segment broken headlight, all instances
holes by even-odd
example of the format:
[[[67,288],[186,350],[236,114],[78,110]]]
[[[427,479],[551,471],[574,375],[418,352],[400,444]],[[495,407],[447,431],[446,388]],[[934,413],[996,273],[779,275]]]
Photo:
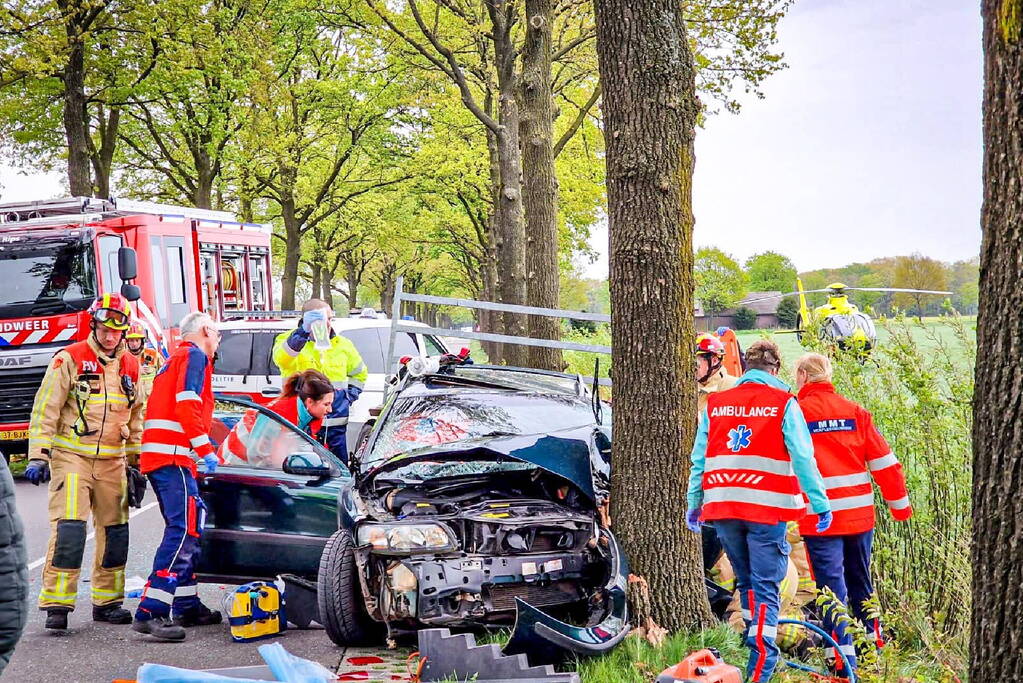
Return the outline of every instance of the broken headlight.
[[[448,551],[458,549],[454,539],[445,527],[438,524],[430,523],[426,524],[404,524],[396,525],[366,524],[359,527],[357,534],[357,541],[360,546],[371,546],[374,551],[386,553],[411,553],[435,551]]]

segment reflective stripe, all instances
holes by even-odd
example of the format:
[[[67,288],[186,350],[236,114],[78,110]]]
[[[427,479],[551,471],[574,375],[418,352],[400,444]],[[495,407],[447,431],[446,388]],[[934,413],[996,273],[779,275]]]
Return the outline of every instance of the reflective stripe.
[[[193,391],[183,391],[176,394],[176,399],[178,402],[187,401],[201,401],[201,399],[197,393]]]
[[[297,350],[293,350],[288,342],[286,337],[285,340],[282,344],[285,352],[292,358],[296,357],[300,354],[302,349]]]
[[[855,657],[857,653],[856,650],[856,646],[853,644],[844,644],[839,646],[839,650],[844,654],[848,656]]]
[[[349,383],[346,379],[345,381],[336,381],[332,382],[333,389],[337,389],[346,390],[348,387]]]
[[[869,494],[865,494],[840,498],[829,499],[832,511],[839,511],[848,510],[873,506],[874,501],[872,492]]]
[[[349,379],[349,386],[357,388],[361,390],[364,389],[365,383],[362,381],[355,379]]]
[[[176,589],[175,594],[175,598],[184,597],[188,597],[197,596],[198,592],[198,585],[193,585],[191,586],[180,586]]]
[[[191,445],[194,449],[206,445],[210,445],[210,440],[208,436],[204,434],[197,437],[192,438],[189,440]]]
[[[123,598],[123,591],[120,590],[110,591],[99,589],[93,586],[91,592],[93,597],[112,598]]]
[[[170,605],[172,604],[174,596],[168,592],[148,586],[143,592],[142,597],[143,601],[147,598]]]
[[[887,501],[890,509],[895,510],[902,510],[910,507],[910,501],[907,495],[899,499]]]
[[[787,476],[794,475],[790,461],[777,460],[761,456],[747,456],[721,455],[706,458],[705,472],[725,469],[752,470],[772,474]]]
[[[357,376],[363,372],[367,369],[364,363],[360,362],[359,366],[353,371],[349,372],[349,376]]]
[[[347,425],[349,421],[349,417],[336,417],[334,418],[324,418],[322,421],[322,425],[325,427],[331,427]]]
[[[65,518],[70,519],[78,519],[78,493],[79,473],[68,473],[65,480]]]
[[[767,625],[759,626],[755,624],[749,627],[749,637],[756,637],[762,627],[762,636],[766,638],[777,638],[777,626]]]
[[[145,443],[142,447],[142,454],[149,453],[168,455],[192,455],[191,449],[181,446],[158,443]]]
[[[144,421],[144,429],[159,429],[183,433],[184,431],[181,425],[178,421],[161,419],[152,419]]]
[[[124,451],[127,454],[133,454],[133,455],[141,453],[141,444],[130,444],[125,446]]]
[[[785,509],[802,510],[807,506],[800,495],[785,494],[767,491],[763,491],[737,487],[715,487],[704,490],[704,504],[719,503],[747,503]]]
[[[853,474],[823,477],[825,488],[830,489],[847,487],[865,484],[870,484],[871,480],[870,475],[865,472]]]
[[[48,591],[40,591],[40,600],[47,602],[74,605],[76,601],[76,593],[67,594],[50,592]]]
[[[871,472],[875,472],[899,464],[896,456],[892,453],[888,453],[888,454],[879,458],[866,461]]]
[[[752,616],[750,611],[747,609],[743,609],[742,608],[741,613],[742,618],[748,621],[752,620]]]
[[[78,439],[73,439],[63,436],[57,436],[52,439],[53,445],[62,449],[71,451],[75,453],[87,455],[94,455],[98,454],[103,455],[119,456],[123,454],[123,448],[119,446],[116,447],[106,446],[94,443],[85,443]]]

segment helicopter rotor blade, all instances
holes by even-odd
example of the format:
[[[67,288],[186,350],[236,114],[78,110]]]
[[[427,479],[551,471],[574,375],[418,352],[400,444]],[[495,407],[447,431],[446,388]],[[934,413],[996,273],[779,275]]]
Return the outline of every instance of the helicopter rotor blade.
[[[743,301],[740,303],[744,305],[757,302],[775,299],[779,299],[800,294],[799,290],[791,292],[774,295]],[[830,289],[816,289],[814,290],[803,290],[802,293],[806,294],[828,292],[833,291]]]
[[[952,295],[954,292],[947,291],[927,290],[900,288],[871,288],[849,287],[846,289],[853,291],[884,292],[913,293],[917,293],[941,295]]]

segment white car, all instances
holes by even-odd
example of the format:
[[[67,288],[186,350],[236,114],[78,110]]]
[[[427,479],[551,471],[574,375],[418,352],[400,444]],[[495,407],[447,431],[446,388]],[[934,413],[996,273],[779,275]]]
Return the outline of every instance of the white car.
[[[296,329],[298,318],[283,318],[269,319],[245,318],[222,322],[218,325],[222,338],[212,378],[213,392],[242,397],[261,404],[269,403],[280,394],[282,383],[280,372],[272,357],[274,340],[282,332]],[[362,425],[370,418],[370,409],[382,406],[385,380],[388,371],[385,367],[391,323],[387,318],[349,318],[335,317],[332,322],[333,330],[353,342],[369,372],[363,392],[351,408],[348,432],[349,448],[353,447]],[[395,357],[427,355],[435,356],[448,352],[442,340],[434,336],[399,332],[395,341]],[[409,324],[428,327],[419,323],[405,321]]]

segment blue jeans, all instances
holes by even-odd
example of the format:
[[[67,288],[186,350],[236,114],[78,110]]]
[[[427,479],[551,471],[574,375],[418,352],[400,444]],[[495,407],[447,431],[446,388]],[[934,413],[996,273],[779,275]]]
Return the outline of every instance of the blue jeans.
[[[188,469],[178,466],[164,466],[148,474],[166,524],[164,535],[155,555],[152,572],[147,583],[135,619],[142,621],[157,617],[169,617],[172,607],[175,614],[182,614],[199,608],[195,570],[199,557],[200,540],[206,516],[206,507],[199,495],[195,479]]]
[[[748,680],[758,683],[770,680],[778,661],[780,651],[776,643],[778,616],[780,605],[780,585],[787,572],[790,547],[786,539],[786,525],[783,521],[776,524],[766,524],[737,520],[720,520],[712,522],[736,576],[736,588],[739,592],[743,617],[747,625],[745,643],[751,650],[746,673]]]
[[[873,530],[859,534],[827,536],[804,536],[812,573],[819,589],[829,588],[875,638],[880,639],[880,626],[877,620],[870,618],[864,605],[873,593],[870,566],[872,550]],[[832,610],[823,610],[822,619],[825,627],[833,636],[854,667],[856,653],[850,636],[841,622],[833,619]],[[828,660],[836,659],[834,653],[828,652]]]

